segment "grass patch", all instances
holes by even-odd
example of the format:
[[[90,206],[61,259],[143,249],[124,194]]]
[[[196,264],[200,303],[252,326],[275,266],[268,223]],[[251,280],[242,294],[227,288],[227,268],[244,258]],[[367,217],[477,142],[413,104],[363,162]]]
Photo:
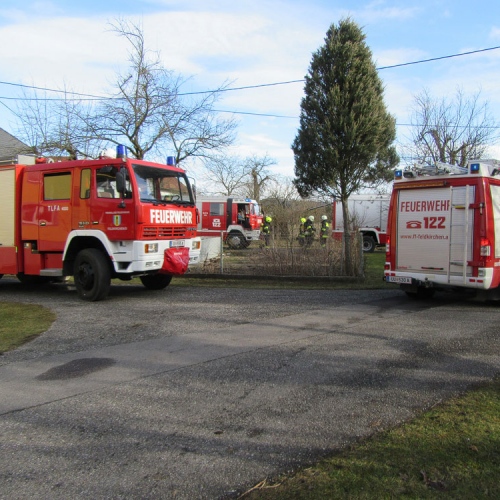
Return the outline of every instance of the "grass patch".
[[[459,499],[500,498],[500,378],[492,383],[442,404],[412,421],[392,430],[381,433],[310,468],[305,469],[292,476],[281,478],[274,486],[263,482],[243,497],[251,499],[306,499],[310,500],[330,498],[347,499],[411,498],[415,499],[448,498]]]
[[[57,316],[49,310],[41,306],[28,304],[10,303],[0,302],[0,353],[14,349],[36,337],[48,329]]]

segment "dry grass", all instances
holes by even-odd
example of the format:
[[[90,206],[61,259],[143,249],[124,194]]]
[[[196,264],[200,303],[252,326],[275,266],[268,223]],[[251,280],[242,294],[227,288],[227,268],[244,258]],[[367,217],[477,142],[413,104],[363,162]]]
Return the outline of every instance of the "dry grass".
[[[317,241],[310,247],[304,247],[283,240],[281,241],[273,241],[270,246],[266,246],[261,242],[252,243],[248,248],[240,250],[226,250],[221,258],[214,258],[205,262],[196,272],[207,274],[270,276],[332,277],[343,276],[362,277],[364,272],[363,259],[359,248],[354,250],[350,264],[352,271],[346,272],[341,243],[331,240],[324,246],[320,246]]]

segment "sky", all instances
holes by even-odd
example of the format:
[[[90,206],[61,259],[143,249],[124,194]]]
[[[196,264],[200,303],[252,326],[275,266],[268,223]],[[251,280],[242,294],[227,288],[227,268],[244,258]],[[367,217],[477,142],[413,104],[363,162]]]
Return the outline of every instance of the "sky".
[[[214,89],[226,84],[235,89],[224,93],[216,108],[229,117],[233,116],[238,124],[236,141],[231,153],[242,157],[267,155],[276,161],[272,173],[294,177],[294,164],[291,145],[297,133],[304,78],[308,71],[312,56],[324,43],[326,33],[331,25],[349,17],[362,28],[385,89],[384,98],[388,111],[396,117],[398,146],[408,141],[410,117],[414,96],[426,89],[436,98],[450,97],[460,88],[467,96],[481,92],[481,99],[487,102],[495,120],[500,122],[500,2],[496,0],[411,0],[286,0],[68,0],[36,1],[0,0],[0,127],[15,135],[16,127],[15,108],[25,94],[22,85],[53,89],[67,88],[84,94],[107,95],[116,75],[128,67],[128,44],[109,28],[119,18],[142,25],[147,48],[160,54],[162,65],[187,79],[184,91],[193,92]],[[500,145],[492,144],[488,156],[500,160]],[[429,59],[438,60],[408,64]],[[174,153],[165,150],[165,157]]]

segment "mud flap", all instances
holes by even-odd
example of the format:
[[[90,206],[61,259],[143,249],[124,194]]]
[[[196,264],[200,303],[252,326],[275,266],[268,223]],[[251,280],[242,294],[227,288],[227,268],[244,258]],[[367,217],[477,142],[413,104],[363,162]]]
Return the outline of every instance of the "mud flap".
[[[160,272],[164,274],[175,275],[180,275],[185,274],[188,268],[189,262],[189,249],[186,247],[182,247],[178,248],[169,248],[165,250],[164,255],[164,261]]]

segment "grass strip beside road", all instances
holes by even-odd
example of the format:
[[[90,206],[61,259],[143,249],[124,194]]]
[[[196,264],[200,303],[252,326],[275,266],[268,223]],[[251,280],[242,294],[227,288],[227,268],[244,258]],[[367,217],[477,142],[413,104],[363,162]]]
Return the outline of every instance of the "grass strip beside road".
[[[500,498],[500,377],[492,382],[446,402],[399,427],[378,434],[313,466],[302,470],[293,475],[281,478],[272,485],[264,481],[242,496],[254,500],[305,499],[309,500],[336,499],[374,499],[387,498],[430,499],[434,498],[475,499]]]
[[[47,330],[56,318],[56,316],[53,312],[46,308],[38,305],[0,302],[0,354],[13,349],[31,340]]]

